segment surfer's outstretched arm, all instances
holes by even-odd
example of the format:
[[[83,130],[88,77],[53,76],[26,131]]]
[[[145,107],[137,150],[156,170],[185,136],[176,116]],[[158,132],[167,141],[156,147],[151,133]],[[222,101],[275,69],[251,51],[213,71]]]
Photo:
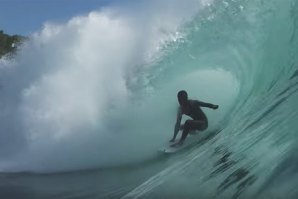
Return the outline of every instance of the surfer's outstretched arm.
[[[197,101],[199,106],[204,107],[215,109],[219,108],[218,107],[218,105],[215,105],[213,104],[200,101]]]
[[[173,138],[169,141],[171,142],[174,142],[178,133],[180,129],[181,122],[182,116],[182,112],[180,107],[179,107],[177,112],[177,116],[176,123],[175,125]]]

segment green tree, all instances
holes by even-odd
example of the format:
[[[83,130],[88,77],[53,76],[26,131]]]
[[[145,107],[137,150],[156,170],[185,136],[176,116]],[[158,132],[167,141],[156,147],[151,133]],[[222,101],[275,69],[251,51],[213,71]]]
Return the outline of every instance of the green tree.
[[[25,37],[18,35],[13,35],[11,36],[7,34],[5,34],[3,30],[0,30],[0,59],[3,55],[8,54],[13,54],[16,50],[18,48],[16,48],[25,38]]]

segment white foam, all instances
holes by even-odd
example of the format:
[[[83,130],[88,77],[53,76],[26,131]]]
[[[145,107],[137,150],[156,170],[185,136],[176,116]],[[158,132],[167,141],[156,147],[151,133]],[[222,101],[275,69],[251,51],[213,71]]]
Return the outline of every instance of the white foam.
[[[40,171],[51,171],[77,169],[107,166],[146,159],[154,153],[161,139],[160,134],[162,129],[168,128],[167,124],[160,129],[152,127],[157,122],[154,116],[159,110],[155,106],[149,107],[143,104],[139,107],[129,101],[135,94],[129,85],[133,84],[135,78],[141,78],[144,67],[148,67],[154,60],[162,55],[162,48],[169,42],[175,42],[179,38],[183,37],[180,27],[194,16],[202,6],[201,1],[182,2],[177,0],[161,2],[155,1],[126,6],[121,5],[92,12],[85,16],[78,16],[63,24],[46,23],[40,32],[35,33],[21,48],[17,57],[13,62],[0,65],[3,86],[0,104],[2,108],[1,123],[2,129],[0,137],[4,144],[0,146],[1,151],[6,151],[0,154],[0,170],[5,171],[21,171],[25,170]]]

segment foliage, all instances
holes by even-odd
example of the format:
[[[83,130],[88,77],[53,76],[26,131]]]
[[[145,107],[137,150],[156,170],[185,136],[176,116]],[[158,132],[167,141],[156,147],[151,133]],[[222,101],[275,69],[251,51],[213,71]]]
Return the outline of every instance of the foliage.
[[[18,35],[13,35],[11,36],[7,34],[5,34],[3,30],[0,30],[0,59],[3,55],[8,54],[13,54],[16,50],[18,45],[25,39],[26,39],[25,37]]]

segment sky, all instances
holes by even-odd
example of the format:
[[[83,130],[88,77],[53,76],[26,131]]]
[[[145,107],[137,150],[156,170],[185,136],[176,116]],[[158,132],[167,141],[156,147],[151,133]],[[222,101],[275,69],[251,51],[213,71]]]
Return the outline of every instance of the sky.
[[[11,35],[16,34],[27,36],[41,29],[44,23],[49,21],[58,23],[67,21],[74,16],[87,14],[89,12],[100,8],[108,5],[116,0],[0,0],[0,30],[2,30],[6,33]]]

